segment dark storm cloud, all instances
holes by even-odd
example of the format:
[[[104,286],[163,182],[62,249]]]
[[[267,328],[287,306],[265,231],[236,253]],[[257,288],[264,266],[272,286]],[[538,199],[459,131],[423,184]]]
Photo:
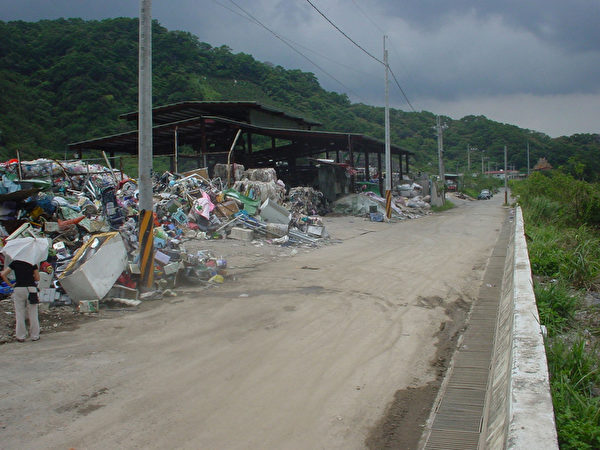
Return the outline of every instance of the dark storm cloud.
[[[600,50],[600,2],[593,0],[469,0],[456,0],[441,2],[437,0],[415,0],[399,2],[395,0],[384,0],[370,3],[380,3],[386,12],[408,21],[415,26],[422,26],[431,29],[437,27],[456,16],[473,13],[484,20],[494,16],[500,16],[510,26],[518,30],[527,30],[533,33],[539,38],[575,51]]]
[[[570,131],[597,130],[600,119],[600,0],[450,0],[311,0],[315,5],[358,43],[381,60],[383,31],[389,36],[390,66],[416,109],[431,108],[445,114],[490,114],[503,120],[519,111],[525,127],[535,127],[554,135]],[[383,101],[383,67],[346,39],[328,23],[305,0],[234,0],[237,4],[281,36],[293,41],[295,47],[306,56],[301,56],[249,18],[229,0],[153,0],[152,16],[168,29],[188,31],[213,46],[228,45],[233,51],[251,54],[259,61],[266,61],[288,68],[313,72],[326,89],[348,94],[353,101],[382,105]],[[139,0],[118,1],[114,0],[0,0],[0,20],[35,20],[68,17],[91,19],[139,15]],[[390,100],[393,106],[408,110],[408,106],[392,81]],[[553,124],[544,129],[537,125]]]

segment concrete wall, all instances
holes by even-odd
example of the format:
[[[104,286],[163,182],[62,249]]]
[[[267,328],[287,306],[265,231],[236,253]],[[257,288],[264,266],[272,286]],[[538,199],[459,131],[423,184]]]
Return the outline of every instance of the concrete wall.
[[[533,285],[521,209],[516,208],[514,222],[515,227],[507,252],[501,300],[483,426],[479,448],[496,449],[538,449],[551,450],[558,449],[557,439],[544,344],[533,289]]]

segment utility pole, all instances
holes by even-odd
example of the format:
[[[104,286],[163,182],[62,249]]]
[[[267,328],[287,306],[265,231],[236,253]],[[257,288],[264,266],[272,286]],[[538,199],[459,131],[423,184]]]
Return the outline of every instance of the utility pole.
[[[392,178],[393,177],[391,163],[390,136],[389,111],[389,76],[388,53],[386,46],[386,36],[384,35],[383,39],[384,55],[385,77],[385,163],[386,177],[385,181],[386,199],[386,215],[389,220],[391,217],[391,200]]]
[[[507,161],[507,147],[505,144],[504,149],[504,186],[505,190],[504,195],[505,199],[503,204],[508,205],[508,194],[507,196],[508,188],[508,182]]]
[[[469,144],[467,144],[467,145],[467,151],[468,161],[467,172],[470,173],[471,169],[470,149]]]
[[[139,194],[139,211],[138,236],[140,247],[140,257],[139,262],[143,288],[150,288],[153,283],[154,260],[153,245],[153,206],[151,173],[152,169],[152,63],[151,38],[151,0],[140,0],[139,43],[139,75],[138,102],[139,110],[138,115],[139,123],[138,136],[139,176],[138,180]]]
[[[483,177],[484,173],[484,155],[485,151],[482,150],[481,155],[481,174]]]
[[[441,182],[443,196],[442,197],[444,203],[445,201],[445,171],[443,157],[443,134],[441,120],[439,114],[436,121],[437,123],[437,132],[438,154],[438,164],[439,174]]]
[[[529,141],[527,141],[527,174],[529,177],[530,173],[530,154]]]
[[[470,147],[470,145],[467,145],[467,151],[468,161],[467,170],[470,174],[471,170],[471,162],[470,153],[473,151],[478,151],[478,148],[474,147]]]

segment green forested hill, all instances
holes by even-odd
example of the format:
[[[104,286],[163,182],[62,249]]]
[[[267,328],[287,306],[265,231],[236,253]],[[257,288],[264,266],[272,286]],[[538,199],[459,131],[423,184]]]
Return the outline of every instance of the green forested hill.
[[[63,155],[67,143],[128,130],[132,125],[118,119],[119,114],[137,110],[138,28],[136,19],[118,18],[99,21],[76,19],[46,20],[34,23],[22,22],[0,22],[0,158],[11,158],[19,149],[24,158]],[[363,133],[383,139],[383,108],[351,103],[346,96],[324,90],[313,74],[260,62],[245,53],[234,54],[228,47],[213,47],[187,32],[169,31],[155,22],[153,28],[153,103],[157,105],[186,100],[252,100],[322,122],[323,129]],[[600,168],[600,158],[596,157],[600,144],[599,135],[578,135],[553,139],[541,133],[491,121],[482,116],[468,116],[457,121],[444,117],[447,127],[444,137],[448,171],[465,170],[467,144],[485,150],[491,161],[503,165],[503,145],[509,148],[509,163],[519,169],[526,168],[526,141],[530,142],[532,166],[543,155],[554,166],[566,166],[576,175],[597,179]],[[435,116],[428,112],[412,113],[391,109],[391,142],[415,152],[417,167],[435,172],[437,149],[434,130]],[[473,168],[480,164],[481,154],[472,154]]]

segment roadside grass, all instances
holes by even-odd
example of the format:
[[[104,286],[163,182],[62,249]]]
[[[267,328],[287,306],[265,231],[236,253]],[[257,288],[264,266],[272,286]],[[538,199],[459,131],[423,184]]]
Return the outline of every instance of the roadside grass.
[[[535,296],[541,323],[546,326],[551,337],[558,335],[566,331],[572,326],[575,315],[576,309],[580,303],[580,294],[576,292],[572,292],[565,284],[556,282],[542,283],[537,282],[534,286]]]
[[[437,213],[449,210],[455,207],[454,203],[446,199],[443,205],[439,206],[436,206],[432,205],[431,208],[432,211]]]
[[[579,334],[571,341],[564,339],[554,338],[546,345],[550,372],[552,376],[551,388],[556,419],[560,449],[600,449],[600,398],[597,393],[600,388],[600,373],[598,365],[598,353],[597,348],[590,348],[585,338]]]
[[[541,226],[527,226],[527,235],[529,239],[528,246],[533,274],[549,277],[558,277],[578,289],[595,289],[600,275],[600,239],[596,232],[585,226],[577,228],[564,228],[551,225],[543,225]]]
[[[546,347],[554,409],[560,449],[600,449],[600,306],[586,306],[583,301],[584,295],[600,291],[600,205],[597,185],[591,185],[559,173],[550,175],[532,174],[528,180],[511,183],[511,188],[523,210],[531,266],[535,281],[534,289],[541,323],[547,327]]]
[[[479,195],[480,191],[477,190],[472,188],[463,188],[461,191],[465,194],[472,198],[477,199],[478,195]]]

